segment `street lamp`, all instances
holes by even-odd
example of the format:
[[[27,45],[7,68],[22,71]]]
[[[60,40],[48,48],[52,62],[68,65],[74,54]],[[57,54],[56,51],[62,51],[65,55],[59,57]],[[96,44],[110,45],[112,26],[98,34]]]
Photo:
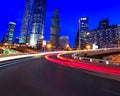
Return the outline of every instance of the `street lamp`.
[[[70,45],[66,44],[66,48],[69,48],[69,46]]]
[[[46,46],[48,50],[52,48],[52,44],[48,43],[50,44],[47,44]]]
[[[87,49],[91,49],[91,45],[87,44],[86,47]]]

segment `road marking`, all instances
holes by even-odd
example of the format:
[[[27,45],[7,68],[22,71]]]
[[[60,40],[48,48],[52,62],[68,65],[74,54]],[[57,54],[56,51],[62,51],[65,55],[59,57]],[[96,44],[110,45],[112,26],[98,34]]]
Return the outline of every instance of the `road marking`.
[[[0,68],[12,65],[23,62],[33,59],[34,58],[25,58],[27,59],[22,60],[24,59],[20,60],[18,60],[7,62],[0,63],[0,67],[2,67]]]

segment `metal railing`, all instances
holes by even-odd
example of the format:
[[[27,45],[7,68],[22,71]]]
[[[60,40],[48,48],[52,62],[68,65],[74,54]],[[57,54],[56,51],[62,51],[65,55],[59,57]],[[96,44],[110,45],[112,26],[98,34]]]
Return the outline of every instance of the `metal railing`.
[[[80,56],[79,57],[78,53],[74,53],[72,56],[73,58],[78,60],[82,60],[87,63],[92,64],[100,65],[103,66],[107,66],[115,68],[120,68],[120,62],[115,61],[111,60],[107,60],[101,59],[91,58]]]

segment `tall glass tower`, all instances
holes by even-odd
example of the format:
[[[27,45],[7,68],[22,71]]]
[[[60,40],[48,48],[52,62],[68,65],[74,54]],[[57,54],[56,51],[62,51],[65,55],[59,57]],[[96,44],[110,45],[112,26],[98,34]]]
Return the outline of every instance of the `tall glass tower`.
[[[80,22],[80,27],[79,25],[80,29],[80,37],[84,39],[86,37],[88,29],[88,17],[81,17],[80,20],[79,24]]]
[[[32,4],[31,0],[26,0],[25,6],[24,15],[23,19],[21,32],[20,36],[20,40],[19,43],[28,43],[27,38],[28,35],[30,31],[30,24],[31,14],[30,13],[32,5],[31,2]]]
[[[85,48],[85,46],[87,42],[87,38],[88,32],[87,34],[88,30],[88,28],[89,24],[88,26],[89,22],[89,18],[87,17],[81,17],[79,20],[79,27],[78,25],[79,28],[78,29],[76,41],[75,40],[76,45],[74,46],[78,47],[83,48],[81,49]]]
[[[13,22],[9,22],[8,32],[7,37],[7,43],[12,44],[13,42],[14,37],[14,33],[16,25],[17,24]]]
[[[32,31],[30,35],[30,45],[32,46],[36,46],[37,42],[39,39],[42,40],[44,39],[44,27],[45,23],[46,9],[46,0],[34,0],[32,11]]]
[[[60,20],[58,14],[58,10],[56,10],[55,9],[54,14],[52,18],[52,23],[50,31],[51,30],[50,36],[50,40],[55,48],[58,47],[58,43],[59,37],[58,32],[59,34],[60,28],[59,29]]]

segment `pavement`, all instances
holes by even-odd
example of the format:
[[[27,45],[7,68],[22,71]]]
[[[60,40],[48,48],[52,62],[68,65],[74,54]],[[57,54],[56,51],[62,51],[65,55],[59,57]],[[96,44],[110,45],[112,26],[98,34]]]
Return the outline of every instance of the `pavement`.
[[[55,63],[48,61],[43,57],[45,56],[35,56],[37,57],[32,57],[28,58],[10,61],[3,62],[1,63],[8,64],[10,65],[6,66],[0,67],[0,96],[120,96],[120,82],[115,80],[107,79],[109,78],[104,78],[90,74],[84,70],[76,69],[59,65]]]

